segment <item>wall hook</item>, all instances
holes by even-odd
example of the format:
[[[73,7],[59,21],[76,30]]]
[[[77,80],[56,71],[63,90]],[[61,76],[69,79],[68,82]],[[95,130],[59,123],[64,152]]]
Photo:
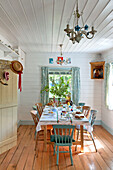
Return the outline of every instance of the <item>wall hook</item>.
[[[4,85],[8,85],[6,82],[5,84],[1,78],[0,79],[0,83]]]

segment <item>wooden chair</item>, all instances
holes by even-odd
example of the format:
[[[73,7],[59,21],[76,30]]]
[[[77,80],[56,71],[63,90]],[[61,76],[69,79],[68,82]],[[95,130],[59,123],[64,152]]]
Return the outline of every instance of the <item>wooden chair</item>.
[[[35,151],[36,156],[38,156],[38,150],[37,149],[38,141],[44,141],[44,129],[42,125],[42,129],[38,132],[36,132],[36,129],[35,132],[35,140],[36,138],[35,145],[35,149],[36,153]],[[31,110],[30,113],[33,119],[35,125],[35,130],[39,121],[39,116],[38,118],[37,111],[35,110]],[[52,125],[51,128],[48,124],[47,129],[47,130],[49,133],[48,134],[50,138],[51,133],[52,135],[51,130],[53,129]]]
[[[30,113],[33,119],[35,126],[36,127],[38,123],[39,119],[38,114],[37,116],[37,111],[35,110],[31,110]]]
[[[44,141],[43,137],[41,140],[39,137],[40,135],[44,135],[44,130],[42,125],[42,130],[37,133],[36,138],[35,148],[36,154],[36,158],[38,156],[37,145],[38,145],[38,141],[41,141],[39,140]],[[39,117],[41,117],[43,111],[43,107],[42,103],[36,103],[35,105],[37,108],[37,112],[38,110]],[[51,136],[52,134],[53,126],[51,125],[47,125],[47,130],[50,134]]]
[[[90,110],[91,110],[90,106],[83,106],[82,109],[82,111],[85,117],[88,119],[90,115]]]
[[[42,103],[37,103],[34,105],[36,105],[38,113],[39,113],[40,117],[41,117],[43,110],[43,108]]]
[[[40,141],[44,141],[44,128],[45,127],[41,126],[41,130],[37,132],[36,136],[35,149],[35,156],[38,157],[38,142]],[[48,125],[47,126],[47,136],[49,137],[46,139],[50,141],[50,135],[52,135],[52,133],[53,127]],[[52,127],[52,128],[51,129],[51,127]]]
[[[42,103],[36,103],[35,105],[37,106],[37,111],[38,111],[40,118],[41,116],[43,111],[43,107]],[[51,132],[52,135],[53,126],[51,125],[47,125],[47,130],[50,130]]]
[[[82,112],[87,119],[89,119],[90,115],[90,110],[91,110],[90,106],[83,106],[82,108]],[[77,134],[77,141],[79,137],[80,128],[80,125],[78,125],[76,126]],[[77,146],[76,144],[75,150],[77,150]],[[85,126],[83,126],[83,131],[85,128]]]
[[[78,105],[83,107],[85,104],[86,103],[78,103]]]
[[[35,130],[37,125],[38,124],[39,118],[37,114],[37,111],[35,110],[31,110],[30,113],[34,122],[35,126]],[[35,131],[35,138],[36,136],[36,129]]]
[[[90,125],[86,126],[84,124],[83,129],[83,131],[89,133],[92,139],[95,149],[96,153],[97,151],[97,150],[93,135],[92,130],[93,132],[93,126],[96,118],[97,110],[91,110],[91,112],[89,120]],[[78,125],[76,126],[77,134],[77,141],[79,139],[80,125]],[[77,146],[76,145],[75,150],[77,150]]]
[[[56,152],[57,156],[57,166],[59,163],[59,153],[70,153],[71,165],[73,165],[72,152],[71,148],[72,144],[72,142],[75,142],[74,138],[73,140],[73,135],[75,127],[76,126],[70,125],[53,125],[54,133],[56,135],[51,135],[51,142],[54,142],[54,156]],[[59,151],[59,146],[69,146],[69,151]],[[56,145],[57,147],[57,152],[56,149]]]

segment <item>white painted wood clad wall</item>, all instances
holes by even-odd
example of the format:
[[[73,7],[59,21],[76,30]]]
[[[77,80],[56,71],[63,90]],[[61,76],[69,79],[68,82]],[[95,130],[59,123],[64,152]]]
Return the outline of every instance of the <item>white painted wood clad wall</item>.
[[[1,83],[0,86],[0,154],[11,148],[16,145],[17,139],[17,77],[12,71],[8,69],[7,71],[8,71],[10,76],[9,77],[8,86],[3,86]],[[0,78],[3,73],[1,72],[4,70],[0,70]]]
[[[113,129],[113,110],[110,110],[106,108],[105,104],[105,100],[104,99],[105,94],[104,81],[102,84],[102,120],[106,125],[112,129]],[[110,51],[103,53],[102,58],[103,56],[103,61],[104,59],[106,63],[113,62],[113,50],[110,50]]]
[[[53,61],[56,61],[56,59],[58,55],[58,53],[53,53],[52,56],[51,55],[51,53],[28,53],[26,57],[26,69],[24,70],[23,81],[23,90],[20,94],[20,103],[18,107],[18,120],[31,120],[30,111],[32,108],[32,107],[36,102],[40,102],[40,98],[41,80],[41,66],[47,66],[51,67],[54,66],[58,67],[56,63],[52,65],[49,64],[49,57],[53,57],[55,60]],[[67,65],[64,67],[70,67],[75,66],[80,67],[81,85],[81,96],[80,101],[86,103],[86,105],[90,105],[92,109],[97,109],[98,111],[97,119],[100,120],[101,120],[101,85],[103,80],[92,80],[90,74],[90,64],[88,64],[92,61],[95,61],[99,59],[95,54],[81,53],[74,53],[76,54],[70,53],[66,53],[68,54],[63,54],[64,57],[71,57],[72,61],[73,64]],[[62,67],[63,66],[59,66],[59,67]]]

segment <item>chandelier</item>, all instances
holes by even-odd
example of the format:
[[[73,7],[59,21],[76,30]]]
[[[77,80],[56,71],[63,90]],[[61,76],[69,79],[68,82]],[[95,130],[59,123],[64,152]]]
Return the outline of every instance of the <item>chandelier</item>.
[[[86,38],[91,39],[95,36],[93,35],[98,31],[94,30],[94,28],[92,25],[91,31],[88,31],[89,26],[86,24],[84,24],[83,16],[83,12],[79,13],[78,6],[78,0],[77,0],[76,11],[75,10],[73,16],[74,14],[73,27],[74,28],[70,28],[69,24],[68,23],[66,29],[63,30],[67,33],[68,38],[69,37],[73,44],[75,44],[75,41],[79,43],[82,38],[84,38],[83,34],[84,36],[85,34]],[[79,25],[80,18],[81,18],[82,26]]]

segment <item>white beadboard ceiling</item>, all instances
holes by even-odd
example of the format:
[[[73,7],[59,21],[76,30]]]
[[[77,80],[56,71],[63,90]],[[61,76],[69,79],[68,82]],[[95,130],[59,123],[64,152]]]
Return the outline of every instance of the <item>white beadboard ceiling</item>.
[[[91,27],[92,23],[97,31],[94,38],[90,40],[84,37],[79,44],[77,43],[73,44],[65,34],[64,29],[69,20],[71,24],[73,20],[73,12],[75,8],[76,4],[76,0],[0,0],[0,34],[6,38],[13,46],[19,46],[26,52],[56,52],[60,51],[59,44],[63,43],[63,52],[92,52],[99,53],[108,49],[113,48],[113,0],[79,0],[79,9],[80,13],[83,9],[83,16],[85,23]]]

